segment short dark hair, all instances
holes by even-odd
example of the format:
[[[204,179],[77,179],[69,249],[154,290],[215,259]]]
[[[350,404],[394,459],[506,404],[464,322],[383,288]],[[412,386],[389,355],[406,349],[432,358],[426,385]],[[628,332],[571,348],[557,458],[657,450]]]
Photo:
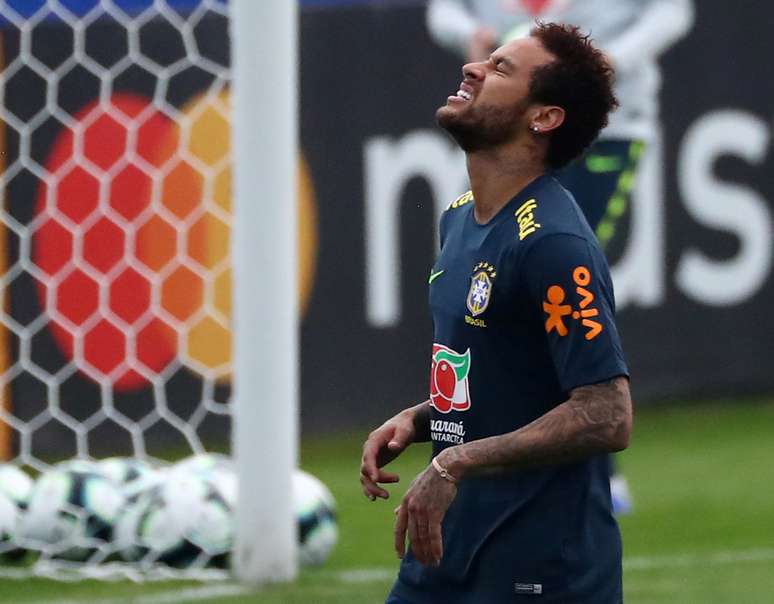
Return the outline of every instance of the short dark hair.
[[[563,24],[538,22],[529,34],[541,41],[545,49],[557,58],[553,61],[536,68],[532,73],[528,97],[534,102],[559,106],[565,110],[565,120],[557,129],[551,132],[546,158],[547,165],[553,169],[561,168],[580,155],[594,140],[608,122],[608,114],[619,104],[613,92],[614,70],[602,51],[594,46],[589,35],[581,33],[580,27]]]

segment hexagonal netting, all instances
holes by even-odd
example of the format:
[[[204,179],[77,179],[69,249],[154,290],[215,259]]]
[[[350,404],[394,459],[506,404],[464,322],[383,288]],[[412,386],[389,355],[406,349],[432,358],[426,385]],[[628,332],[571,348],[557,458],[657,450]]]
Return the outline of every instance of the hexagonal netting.
[[[229,127],[229,46],[227,8],[223,0],[154,1],[148,0],[9,0],[0,4],[0,181],[3,193],[0,217],[0,282],[4,301],[0,317],[0,455],[35,475],[71,457],[91,460],[118,455],[153,460],[168,459],[227,447],[230,423],[231,313],[229,238],[231,219],[231,157]],[[42,560],[57,557],[43,548]]]

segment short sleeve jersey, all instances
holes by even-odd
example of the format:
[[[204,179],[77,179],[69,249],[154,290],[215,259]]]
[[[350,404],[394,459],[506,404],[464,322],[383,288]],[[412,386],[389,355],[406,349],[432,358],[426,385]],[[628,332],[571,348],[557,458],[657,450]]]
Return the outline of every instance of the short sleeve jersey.
[[[614,296],[608,266],[591,230],[571,194],[547,174],[534,180],[485,225],[476,222],[471,192],[455,200],[441,217],[441,252],[430,274],[429,295],[434,327],[430,382],[431,434],[434,455],[449,446],[517,430],[568,399],[571,389],[629,374],[614,321]],[[424,569],[409,555],[399,575],[404,583],[463,582],[471,578],[478,553],[489,542],[512,541],[513,568],[506,572],[513,583],[552,585],[555,593],[571,594],[591,589],[591,601],[606,602],[595,585],[595,573],[620,572],[620,536],[610,510],[610,497],[604,457],[599,455],[576,463],[463,481],[443,523],[445,555],[439,569]]]

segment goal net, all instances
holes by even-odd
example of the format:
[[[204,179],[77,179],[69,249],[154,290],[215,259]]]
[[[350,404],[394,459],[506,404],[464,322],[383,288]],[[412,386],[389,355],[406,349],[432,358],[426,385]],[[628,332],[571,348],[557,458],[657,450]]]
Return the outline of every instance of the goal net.
[[[0,323],[0,457],[32,478],[52,474],[36,510],[27,509],[26,530],[10,531],[0,508],[0,562],[30,565],[39,573],[76,569],[98,576],[116,562],[157,567],[158,555],[136,535],[140,529],[154,532],[165,548],[164,522],[178,522],[170,516],[151,517],[145,510],[131,528],[130,542],[117,545],[112,524],[120,504],[106,487],[104,458],[122,456],[135,462],[112,462],[119,481],[133,480],[149,466],[209,451],[228,451],[231,411],[231,265],[229,253],[232,212],[228,12],[225,0],[9,0],[0,3],[0,177],[3,204],[0,219],[0,281],[4,300]],[[223,547],[198,545],[194,556],[177,551],[167,557],[168,567],[205,569],[222,563]],[[229,485],[220,490],[182,481],[175,486],[189,498],[228,498]],[[218,527],[217,509],[191,509],[190,513],[212,514],[210,525]],[[57,520],[47,530],[42,527],[52,512]],[[204,536],[218,544],[228,535]],[[208,458],[199,465],[218,465],[218,458]],[[62,460],[81,460],[62,467]],[[52,509],[61,498],[63,509]]]

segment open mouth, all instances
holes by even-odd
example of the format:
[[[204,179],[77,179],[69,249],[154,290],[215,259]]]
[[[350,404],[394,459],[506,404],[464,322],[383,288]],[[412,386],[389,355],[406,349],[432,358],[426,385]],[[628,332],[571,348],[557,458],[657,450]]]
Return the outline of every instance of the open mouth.
[[[463,82],[458,90],[455,94],[448,97],[448,102],[468,102],[472,100],[473,96],[472,92],[472,88],[467,84]]]

